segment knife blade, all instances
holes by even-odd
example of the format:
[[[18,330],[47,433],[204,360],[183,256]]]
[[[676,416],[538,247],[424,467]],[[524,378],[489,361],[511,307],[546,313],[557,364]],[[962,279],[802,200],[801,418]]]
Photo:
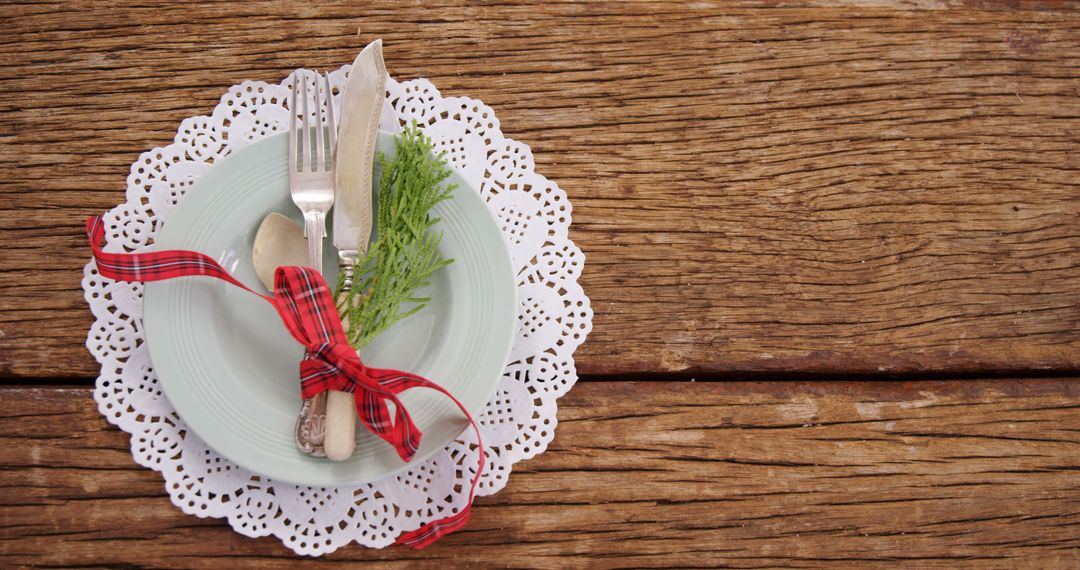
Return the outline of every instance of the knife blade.
[[[352,269],[362,252],[366,251],[372,227],[372,176],[376,140],[385,94],[386,73],[382,53],[382,43],[380,39],[370,43],[355,59],[344,90],[341,105],[341,117],[337,140],[335,205],[333,214],[334,230],[333,244],[339,253],[339,269],[345,272],[345,287],[351,286]]]
[[[333,212],[334,233],[332,242],[338,251],[339,271],[344,275],[343,286],[346,291],[352,288],[354,268],[362,252],[366,252],[372,227],[372,178],[375,147],[385,94],[386,73],[382,55],[382,41],[376,40],[365,47],[354,61],[342,96],[335,154],[335,198]],[[343,461],[351,456],[355,447],[355,404],[352,394],[332,390],[327,392],[324,450],[328,459]]]

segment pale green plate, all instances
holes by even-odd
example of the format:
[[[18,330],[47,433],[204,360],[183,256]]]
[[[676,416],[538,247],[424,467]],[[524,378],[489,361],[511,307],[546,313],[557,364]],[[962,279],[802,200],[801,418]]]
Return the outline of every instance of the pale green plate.
[[[338,463],[301,454],[294,442],[293,430],[300,404],[298,370],[303,349],[286,331],[268,302],[219,280],[192,277],[146,284],[143,314],[148,348],[161,386],[185,423],[211,448],[241,466],[274,479],[308,485],[357,484],[372,481],[417,464],[452,441],[469,425],[447,397],[430,390],[413,389],[401,397],[424,436],[418,453],[410,465],[401,461],[391,446],[366,432],[358,421],[358,444],[352,459]],[[440,253],[455,262],[434,274],[431,286],[419,293],[433,298],[427,308],[388,330],[360,353],[370,366],[408,369],[448,388],[475,416],[493,393],[508,358],[516,327],[516,288],[510,258],[498,225],[476,190],[455,172],[449,180],[458,186],[453,198],[436,207],[435,214],[443,219],[435,228],[443,233]],[[254,233],[263,217],[272,210],[300,219],[289,195],[287,171],[288,134],[278,134],[255,143],[214,165],[189,191],[157,236],[155,249],[190,249],[210,255],[248,286],[263,293],[251,262]],[[336,283],[336,252],[327,238],[324,263],[328,283]],[[394,144],[391,136],[380,132],[378,149],[392,155]]]

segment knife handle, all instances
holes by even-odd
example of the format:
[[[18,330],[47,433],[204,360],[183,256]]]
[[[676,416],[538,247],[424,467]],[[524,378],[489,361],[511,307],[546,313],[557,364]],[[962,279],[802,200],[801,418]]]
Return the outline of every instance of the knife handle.
[[[356,416],[354,395],[344,392],[332,390],[328,392],[326,406],[326,428],[323,447],[327,458],[336,461],[344,461],[352,455],[355,448],[355,426]],[[356,257],[347,253],[339,252],[339,270],[344,275],[343,290],[349,291],[353,284],[353,273]],[[342,325],[348,327],[347,315],[342,315]]]
[[[349,393],[330,389],[327,393],[326,410],[326,429],[323,444],[323,449],[328,459],[335,461],[343,461],[351,457],[355,448],[355,418],[356,414],[354,396]]]

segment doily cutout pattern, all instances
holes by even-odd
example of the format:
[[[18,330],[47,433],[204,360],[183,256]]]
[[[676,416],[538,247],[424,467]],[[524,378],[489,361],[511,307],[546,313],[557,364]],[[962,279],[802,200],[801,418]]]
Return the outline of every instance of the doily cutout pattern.
[[[352,541],[368,547],[385,548],[400,534],[463,508],[474,469],[475,441],[470,429],[440,452],[402,474],[361,486],[309,487],[274,481],[235,465],[211,449],[190,432],[160,389],[142,334],[142,284],[114,282],[99,275],[92,260],[84,267],[83,290],[95,318],[86,345],[102,367],[94,392],[99,410],[109,421],[130,434],[131,453],[137,463],[162,473],[171,501],[187,514],[227,519],[234,530],[249,537],[273,535],[298,554],[314,556],[329,553]],[[477,99],[442,96],[433,84],[423,78],[399,83],[389,79],[381,127],[392,131],[414,119],[437,147],[479,191],[499,221],[517,273],[519,327],[510,358],[494,396],[478,416],[488,459],[477,495],[492,495],[506,486],[513,464],[543,452],[553,437],[556,424],[556,402],[577,380],[573,353],[591,330],[592,310],[578,282],[585,256],[568,237],[572,206],[559,186],[536,172],[529,146],[503,136],[494,111]],[[142,251],[151,247],[156,233],[191,185],[219,159],[287,126],[291,76],[277,85],[248,80],[229,89],[211,115],[183,120],[172,144],[143,153],[130,169],[125,202],[106,213],[107,251]],[[329,74],[337,107],[350,65]]]

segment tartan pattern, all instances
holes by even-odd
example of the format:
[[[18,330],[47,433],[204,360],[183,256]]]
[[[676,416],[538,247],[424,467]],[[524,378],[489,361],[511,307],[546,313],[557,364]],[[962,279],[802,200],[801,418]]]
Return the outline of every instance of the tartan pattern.
[[[399,537],[397,543],[419,549],[464,526],[468,521],[475,492],[486,462],[480,431],[473,417],[458,399],[440,386],[420,376],[406,372],[365,366],[354,349],[348,344],[332,293],[321,274],[308,267],[286,266],[276,268],[274,295],[261,295],[241,283],[210,257],[194,251],[174,250],[139,253],[110,253],[102,250],[105,234],[104,222],[100,216],[93,216],[86,219],[86,229],[99,273],[113,280],[146,282],[193,276],[205,276],[223,280],[263,298],[274,306],[290,334],[306,348],[300,367],[301,396],[305,399],[329,389],[352,392],[360,422],[370,431],[394,447],[400,457],[407,462],[413,458],[420,444],[422,435],[397,395],[412,388],[433,389],[449,397],[468,419],[477,436],[478,446],[478,467],[471,486],[467,505],[458,513],[429,523]],[[395,411],[392,419],[387,403],[392,403]]]

